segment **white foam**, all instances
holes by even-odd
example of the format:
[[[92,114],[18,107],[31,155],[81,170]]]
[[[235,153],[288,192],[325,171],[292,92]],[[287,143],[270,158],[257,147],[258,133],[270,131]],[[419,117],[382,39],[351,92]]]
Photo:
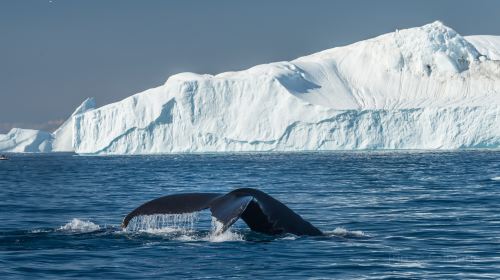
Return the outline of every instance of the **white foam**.
[[[194,235],[186,234],[182,234],[176,237],[174,237],[171,239],[183,242],[187,242],[196,241],[200,240],[197,236],[193,234]]]
[[[299,237],[295,235],[288,235],[280,239],[283,240],[295,240]]]
[[[500,176],[495,177],[491,178],[491,180],[498,181],[500,181]]]
[[[407,261],[401,260],[401,261],[393,263],[392,266],[394,267],[411,268],[422,268],[426,267],[425,263],[418,261]]]
[[[237,233],[232,231],[231,228],[227,229],[226,231],[222,232],[223,226],[223,224],[217,220],[218,219],[212,217],[212,228],[209,234],[206,239],[207,241],[214,242],[240,241],[243,241],[243,236]]]
[[[75,218],[63,226],[59,227],[59,231],[75,232],[83,233],[96,231],[100,229],[100,226],[94,223],[89,221],[85,221]]]
[[[334,231],[329,231],[325,232],[327,236],[346,237],[344,238],[355,237],[369,237],[369,235],[368,235],[362,231],[350,231],[342,227],[338,227],[333,230]]]
[[[28,232],[33,233],[47,233],[52,231],[53,230],[45,229],[34,229]]]

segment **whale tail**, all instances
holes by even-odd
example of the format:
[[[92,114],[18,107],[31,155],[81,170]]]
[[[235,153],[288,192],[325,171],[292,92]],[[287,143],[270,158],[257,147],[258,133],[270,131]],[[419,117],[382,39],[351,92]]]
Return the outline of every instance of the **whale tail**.
[[[196,212],[207,209],[210,209],[212,216],[224,225],[219,232],[224,232],[241,217],[252,231],[268,234],[278,234],[291,233],[297,235],[322,235],[321,231],[305,220],[285,205],[267,194],[257,189],[245,188],[240,188],[226,194],[208,193],[198,193],[178,194],[170,195],[158,198],[145,203],[134,210],[125,217],[122,224],[123,228],[127,227],[131,219],[137,216],[161,214],[179,214]]]

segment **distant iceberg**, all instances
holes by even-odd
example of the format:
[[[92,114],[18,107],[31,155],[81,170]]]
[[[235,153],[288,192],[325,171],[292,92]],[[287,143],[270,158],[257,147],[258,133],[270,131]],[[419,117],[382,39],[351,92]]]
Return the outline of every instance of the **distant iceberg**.
[[[67,120],[56,130],[52,134],[53,139],[52,144],[52,151],[57,152],[69,152],[74,151],[73,146],[73,137],[74,117],[80,114],[87,112],[96,108],[96,103],[94,98],[88,98],[78,107],[75,110]]]
[[[41,153],[52,152],[70,152],[74,151],[72,144],[74,123],[73,122],[73,117],[80,114],[96,108],[96,104],[94,98],[88,98],[83,102],[61,126],[53,133],[39,130],[15,128],[11,129],[7,134],[0,134],[0,152],[12,152]]]
[[[72,137],[68,136],[69,127],[64,133],[53,133],[53,149],[73,150],[81,154],[142,154],[188,152],[273,151],[384,149],[431,149],[500,148],[500,36],[475,36],[463,37],[439,21],[421,27],[400,30],[346,46],[330,49],[293,60],[259,65],[243,71],[222,73],[214,76],[183,73],[171,76],[164,85],[133,95],[121,101],[72,116]]]
[[[51,145],[52,137],[50,133],[44,131],[29,129],[13,128],[6,134],[0,134],[0,152],[51,152]]]

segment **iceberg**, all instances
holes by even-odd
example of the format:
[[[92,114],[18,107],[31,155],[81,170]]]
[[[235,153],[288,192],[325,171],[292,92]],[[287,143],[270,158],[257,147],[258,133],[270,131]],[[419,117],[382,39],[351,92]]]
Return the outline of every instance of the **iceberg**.
[[[52,143],[52,151],[57,152],[70,152],[74,151],[72,143],[73,138],[73,129],[74,125],[73,120],[74,116],[92,110],[96,108],[96,103],[94,98],[88,98],[79,106],[78,106],[68,119],[57,129],[52,133],[53,140]]]
[[[246,70],[210,75],[183,73],[171,76],[164,85],[144,91],[117,102],[74,116],[73,145],[75,152],[82,154],[138,154],[194,152],[335,150],[372,149],[431,149],[496,148],[500,147],[500,62],[496,52],[500,46],[495,38],[482,36],[465,38],[439,21],[420,27],[400,30],[346,46],[334,48],[292,60],[259,65]]]
[[[474,45],[474,46],[479,52],[487,57],[492,60],[500,60],[500,36],[482,35],[475,35],[473,36],[466,36],[465,38]]]
[[[13,152],[36,153],[59,152],[73,152],[72,144],[73,130],[74,125],[73,120],[74,116],[96,108],[95,98],[87,98],[71,115],[59,128],[52,133],[40,130],[16,128],[11,129],[7,134],[0,134],[0,152]]]
[[[51,152],[51,145],[52,137],[50,133],[44,131],[29,129],[13,128],[6,134],[0,134],[0,152],[30,152],[34,153],[41,152]]]
[[[427,149],[500,148],[500,36],[478,35],[464,37],[442,23],[437,21],[420,27],[400,30],[349,45],[326,50],[292,60],[258,65],[247,70],[221,73],[217,75],[182,73],[171,76],[163,85],[141,92],[117,102],[97,108],[94,99],[86,99],[54,133],[33,130],[13,129],[8,134],[0,135],[0,151],[25,152],[75,152],[81,154],[144,154],[194,152],[291,151],[391,149]]]

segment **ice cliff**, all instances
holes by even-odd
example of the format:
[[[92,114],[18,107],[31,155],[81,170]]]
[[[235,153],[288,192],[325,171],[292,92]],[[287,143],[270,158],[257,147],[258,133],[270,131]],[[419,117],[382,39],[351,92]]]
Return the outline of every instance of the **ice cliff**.
[[[493,60],[500,60],[500,36],[482,35],[477,35],[475,36],[466,36],[465,38],[475,46],[478,51]]]
[[[11,129],[7,134],[0,134],[0,152],[29,152],[33,153],[42,152],[69,152],[74,151],[72,147],[72,138],[74,125],[73,120],[74,116],[96,108],[96,104],[94,98],[89,98],[84,101],[58,129],[52,133],[39,130],[15,128]]]
[[[57,152],[67,152],[74,151],[72,143],[73,131],[74,124],[73,119],[76,115],[81,114],[96,108],[96,103],[94,98],[88,98],[78,107],[75,110],[67,120],[56,130],[52,134],[53,138],[52,145],[52,151]]]
[[[500,142],[500,61],[496,61],[497,41],[475,38],[471,42],[440,22],[435,22],[425,26],[397,31],[350,45],[327,50],[290,61],[259,65],[244,71],[222,73],[214,76],[183,73],[170,77],[164,85],[137,94],[118,102],[75,116],[73,143],[76,152],[84,154],[117,154],[232,151],[281,151],[359,149],[445,149],[468,148],[499,148]]]
[[[52,150],[72,150],[84,154],[139,154],[185,152],[332,150],[371,149],[429,149],[500,148],[500,40],[498,36],[474,36],[464,37],[439,21],[421,27],[400,30],[346,46],[330,49],[293,60],[260,65],[241,71],[209,75],[182,73],[169,77],[165,84],[131,96],[121,101],[75,115],[52,135]]]
[[[51,145],[52,137],[50,133],[44,131],[29,129],[13,128],[6,134],[0,134],[0,152],[51,152]]]

